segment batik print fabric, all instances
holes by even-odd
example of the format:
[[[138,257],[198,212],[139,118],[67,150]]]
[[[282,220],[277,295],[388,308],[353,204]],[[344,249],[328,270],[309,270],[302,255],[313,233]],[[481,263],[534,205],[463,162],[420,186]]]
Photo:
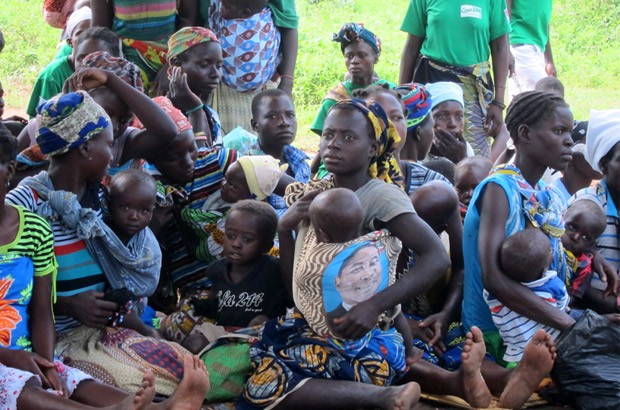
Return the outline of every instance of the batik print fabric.
[[[221,42],[224,64],[222,72],[222,81],[229,87],[239,92],[252,91],[262,88],[274,75],[278,64],[281,38],[279,30],[275,27],[270,9],[266,7],[259,13],[245,19],[235,19],[227,20],[222,18],[219,12],[219,1],[211,5],[210,20],[210,26],[214,31]]]

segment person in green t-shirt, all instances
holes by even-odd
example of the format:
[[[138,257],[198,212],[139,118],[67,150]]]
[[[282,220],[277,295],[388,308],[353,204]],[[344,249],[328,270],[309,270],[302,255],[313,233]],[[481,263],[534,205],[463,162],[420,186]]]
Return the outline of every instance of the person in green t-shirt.
[[[403,83],[414,82],[427,84],[439,81],[457,82],[463,89],[465,104],[465,137],[477,154],[491,157],[491,141],[498,133],[503,123],[504,97],[508,68],[508,58],[509,50],[507,36],[510,28],[504,1],[486,0],[411,0],[401,27],[408,34],[401,60],[399,81]],[[488,63],[491,56],[493,63]]]
[[[549,26],[552,10],[552,0],[541,0],[533,2],[521,0],[506,0],[511,22],[509,65],[509,97],[512,98],[522,92],[534,90],[537,81],[548,76],[557,77],[557,72],[554,64],[549,35]]]

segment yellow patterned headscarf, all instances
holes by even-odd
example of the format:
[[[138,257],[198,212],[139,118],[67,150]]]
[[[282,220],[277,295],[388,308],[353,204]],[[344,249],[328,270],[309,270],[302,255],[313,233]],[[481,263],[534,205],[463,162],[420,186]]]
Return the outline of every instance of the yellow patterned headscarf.
[[[381,105],[375,102],[369,102],[359,99],[352,99],[338,101],[332,108],[332,110],[345,105],[351,106],[361,112],[369,120],[373,127],[374,133],[371,137],[380,143],[377,155],[370,164],[368,171],[370,176],[384,181],[388,183],[392,183],[400,187],[404,179],[399,166],[393,155],[394,149],[397,143],[401,140],[396,129],[387,116]]]

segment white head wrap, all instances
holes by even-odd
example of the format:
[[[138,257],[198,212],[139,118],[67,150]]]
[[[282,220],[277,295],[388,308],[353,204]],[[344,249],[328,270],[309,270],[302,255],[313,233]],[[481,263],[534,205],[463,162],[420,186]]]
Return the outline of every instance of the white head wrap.
[[[600,161],[616,144],[620,142],[620,109],[610,109],[608,110],[591,110],[587,133],[586,134],[586,147],[585,158],[594,170],[603,173],[599,166]]]
[[[73,32],[78,25],[82,22],[88,20],[92,20],[92,11],[90,7],[82,7],[72,13],[68,19],[65,27],[65,31],[67,38],[72,37]]]
[[[459,103],[464,107],[463,91],[461,87],[457,84],[452,82],[437,82],[435,83],[430,83],[425,85],[426,90],[431,94],[432,101],[432,105],[431,109],[433,109],[438,105],[444,102],[449,101],[455,101]]]

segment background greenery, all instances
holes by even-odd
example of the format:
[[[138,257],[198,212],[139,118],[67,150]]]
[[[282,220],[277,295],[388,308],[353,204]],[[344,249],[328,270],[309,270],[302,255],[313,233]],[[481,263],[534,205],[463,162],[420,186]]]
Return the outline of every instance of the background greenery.
[[[326,92],[340,80],[345,72],[344,62],[338,46],[331,41],[332,34],[344,23],[351,21],[362,22],[383,39],[383,51],[376,70],[382,78],[397,81],[401,52],[406,36],[399,28],[409,0],[297,0],[297,6],[300,17],[300,41],[294,92],[299,124],[297,145],[309,151],[316,150],[317,139],[308,129]],[[552,21],[552,44],[559,77],[566,87],[566,98],[573,110],[576,118],[586,119],[590,108],[620,108],[620,23],[620,0],[555,0]],[[5,92],[5,102],[10,109],[24,110],[34,81],[39,70],[50,61],[54,54],[60,31],[45,24],[41,16],[42,0],[2,0],[0,7],[0,22],[7,44],[0,56],[0,76]]]

